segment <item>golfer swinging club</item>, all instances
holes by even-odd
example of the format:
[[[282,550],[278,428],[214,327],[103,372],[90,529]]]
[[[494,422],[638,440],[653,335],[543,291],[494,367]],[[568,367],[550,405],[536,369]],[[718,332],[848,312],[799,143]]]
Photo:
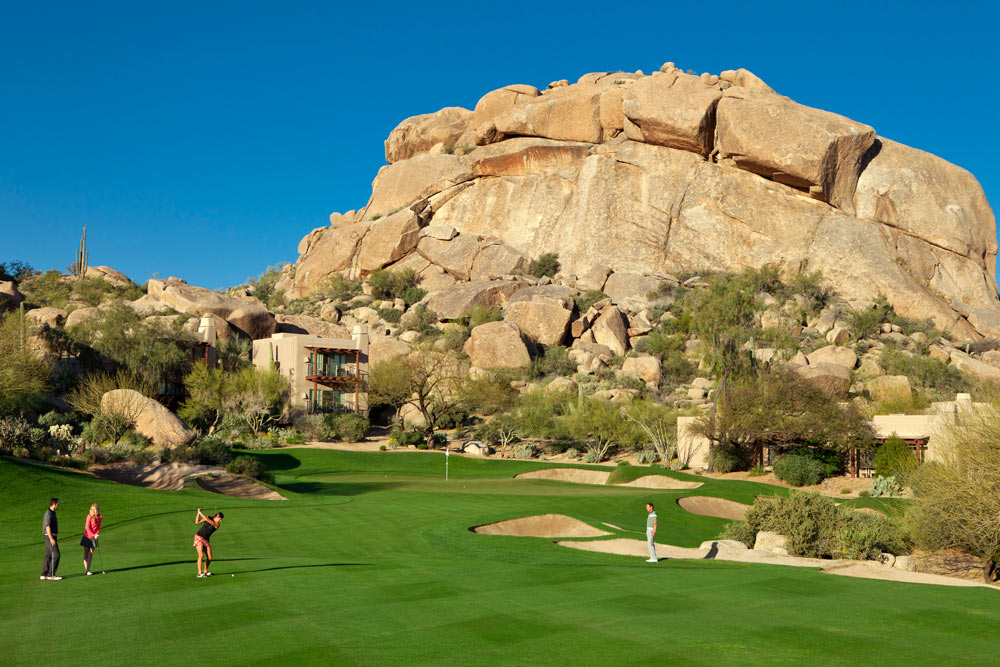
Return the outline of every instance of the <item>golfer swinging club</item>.
[[[650,558],[645,561],[654,563],[658,561],[655,549],[655,536],[657,529],[657,515],[652,502],[646,503],[647,515],[646,533]]]
[[[198,507],[195,524],[203,524],[194,537],[193,546],[197,549],[198,559],[197,563],[198,571],[198,579],[213,576],[209,569],[212,558],[212,553],[210,543],[210,537],[219,528],[224,517],[223,512],[218,512],[211,518],[205,516]]]

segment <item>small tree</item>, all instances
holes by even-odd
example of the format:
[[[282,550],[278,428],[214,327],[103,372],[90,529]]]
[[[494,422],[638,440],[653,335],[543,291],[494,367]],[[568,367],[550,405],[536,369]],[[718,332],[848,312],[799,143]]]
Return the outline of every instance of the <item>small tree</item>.
[[[463,389],[468,381],[466,365],[454,357],[430,350],[419,350],[375,365],[369,375],[369,398],[372,403],[390,405],[398,409],[405,405],[411,405],[421,416],[424,423],[422,430],[428,447],[433,445],[435,432],[444,423],[467,411],[470,406],[468,395]]]
[[[229,375],[226,382],[226,394],[223,406],[223,410],[241,420],[255,433],[263,431],[266,425],[277,421],[289,396],[289,383],[276,369],[262,370],[252,366]]]
[[[192,371],[185,377],[184,382],[188,395],[178,411],[178,416],[190,424],[207,426],[207,433],[212,434],[215,430],[226,409],[230,385],[229,378],[224,370],[211,369],[205,363],[196,363]]]
[[[924,464],[911,476],[910,483],[917,501],[908,509],[907,515],[916,543],[930,549],[955,548],[978,557],[982,560],[984,582],[992,583],[997,577],[1000,552],[1000,482],[1000,403],[995,402],[962,416],[961,422],[953,426],[938,439],[941,449],[938,460]]]
[[[537,278],[548,277],[553,277],[561,269],[557,253],[544,253],[532,262],[530,271],[533,276]]]
[[[568,417],[570,431],[576,439],[584,442],[588,452],[597,462],[605,459],[612,448],[623,445],[638,443],[642,436],[636,425],[625,418],[619,405],[608,401],[592,398],[580,400],[577,410]]]

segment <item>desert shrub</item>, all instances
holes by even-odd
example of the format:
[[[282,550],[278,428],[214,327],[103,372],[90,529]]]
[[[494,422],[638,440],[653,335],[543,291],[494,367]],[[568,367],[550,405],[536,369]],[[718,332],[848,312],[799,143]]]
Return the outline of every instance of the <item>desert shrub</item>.
[[[362,293],[362,285],[360,281],[350,280],[339,274],[333,274],[326,282],[320,290],[325,296],[338,301],[345,301]]]
[[[886,345],[880,357],[880,363],[889,375],[906,375],[913,385],[931,390],[942,396],[952,397],[955,393],[968,391],[971,385],[959,369],[934,358],[907,354],[891,345]]]
[[[22,417],[0,417],[0,450],[7,451],[12,451],[16,448],[29,448],[32,443],[30,435],[31,428],[28,422]]]
[[[267,472],[262,462],[258,459],[252,456],[238,456],[231,461],[225,466],[228,473],[247,476],[256,479],[269,482],[273,480],[273,476]]]
[[[232,458],[232,453],[229,446],[220,438],[215,436],[208,436],[196,443],[194,449],[194,457],[197,463],[204,465],[226,465]]]
[[[275,292],[275,286],[281,276],[285,263],[280,263],[276,265],[267,267],[257,278],[253,278],[248,281],[251,294],[259,299],[269,306],[276,305],[283,300],[283,294]]]
[[[918,467],[919,463],[912,449],[899,437],[893,434],[877,449],[873,462],[876,475],[887,477],[892,476],[904,481]]]
[[[746,511],[746,522],[755,534],[760,531],[772,531],[787,536],[787,549],[791,555],[810,557],[820,557],[831,554],[836,551],[832,541],[837,525],[837,506],[833,501],[818,494],[810,493],[792,492],[787,497],[777,496],[759,496],[753,506]]]
[[[283,438],[286,445],[301,445],[306,443],[306,436],[300,431],[295,431]]]
[[[649,464],[657,462],[659,460],[659,456],[656,451],[649,449],[643,449],[635,454],[635,459],[638,464]]]
[[[323,429],[321,433],[321,439],[327,440],[356,442],[363,441],[370,426],[368,418],[363,415],[353,413],[331,414],[323,415]]]
[[[303,435],[306,440],[317,440],[321,438],[324,426],[324,415],[316,414],[305,414],[294,419],[293,424]]]
[[[538,448],[534,445],[529,443],[527,444],[523,444],[514,449],[514,458],[524,459],[531,458],[535,458],[538,454]]]
[[[755,545],[756,531],[745,521],[733,521],[726,524],[716,539],[725,540],[733,540],[741,542],[752,549]]]
[[[842,507],[838,510],[838,524],[834,533],[832,554],[834,558],[861,560],[876,560],[883,553],[899,554],[909,552],[910,544],[904,533],[884,515],[864,513]]]
[[[833,292],[822,284],[822,274],[820,270],[810,272],[802,271],[793,276],[788,286],[789,291],[794,294],[800,294],[808,300],[810,312],[819,312],[825,305]]]
[[[969,354],[980,355],[985,352],[992,351],[1000,349],[1000,339],[992,338],[986,338],[979,341],[974,341],[967,344],[966,350]]]
[[[50,427],[56,425],[74,424],[77,421],[72,413],[62,413],[55,411],[51,411],[41,415],[38,419],[38,425],[45,427]]]
[[[425,334],[435,330],[433,326],[437,321],[437,317],[435,313],[425,306],[419,305],[405,312],[400,320],[400,324],[404,329],[416,331]]]
[[[560,345],[551,345],[544,348],[543,353],[532,360],[529,374],[534,377],[541,377],[550,374],[568,376],[575,374],[577,365],[568,358],[569,349]]]
[[[425,443],[424,435],[421,431],[410,429],[400,429],[396,428],[391,431],[388,443],[390,447],[398,447],[417,446]]]
[[[585,463],[600,463],[603,459],[603,455],[599,452],[595,450],[588,450],[583,454],[582,461]]]
[[[407,290],[416,287],[419,280],[415,271],[409,268],[405,268],[398,271],[391,271],[384,269],[375,270],[367,277],[367,282],[371,289],[372,296],[376,299],[393,299],[402,297]]]
[[[578,311],[582,314],[587,312],[593,304],[603,299],[608,298],[606,294],[599,290],[590,290],[579,296],[572,297]]]
[[[562,452],[566,457],[575,459],[580,457],[580,450],[574,447],[569,447]]]
[[[871,308],[850,313],[847,319],[847,324],[853,339],[857,340],[866,336],[879,335],[882,324],[888,321],[891,309],[887,301],[883,298],[878,298]]]
[[[417,287],[410,287],[404,291],[401,297],[408,306],[412,306],[424,298],[427,294],[427,290]]]
[[[822,463],[814,458],[797,454],[786,454],[776,461],[774,465],[774,472],[778,478],[794,486],[816,485],[823,480],[825,471]]]
[[[277,448],[282,445],[281,439],[277,433],[272,432],[261,434],[248,434],[244,439],[242,448],[249,450],[261,450]]]
[[[480,305],[476,305],[464,315],[456,320],[459,324],[463,324],[472,329],[483,324],[503,320],[503,313],[501,309],[496,307],[492,308]]]
[[[530,271],[531,275],[537,278],[541,278],[546,276],[553,277],[561,269],[557,253],[544,253],[532,262]]]
[[[35,271],[31,265],[25,262],[18,260],[8,262],[0,263],[0,280],[19,282],[34,275]]]
[[[377,312],[380,318],[385,321],[391,323],[399,323],[403,313],[401,310],[394,308],[381,308],[377,310]]]
[[[469,339],[470,332],[467,327],[452,323],[452,324],[444,328],[442,335],[435,343],[435,349],[442,351],[461,351],[465,343]]]
[[[712,471],[717,472],[724,473],[747,469],[749,465],[747,453],[741,448],[725,444],[721,444],[711,448],[709,459],[709,466]]]
[[[805,456],[817,461],[823,466],[823,479],[837,475],[843,470],[845,461],[844,453],[825,447],[812,447],[802,446],[790,450],[785,453]]]

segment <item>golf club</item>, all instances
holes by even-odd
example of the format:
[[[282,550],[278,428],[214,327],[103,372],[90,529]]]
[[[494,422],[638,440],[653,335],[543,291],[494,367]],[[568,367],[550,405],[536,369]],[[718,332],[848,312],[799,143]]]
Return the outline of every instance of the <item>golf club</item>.
[[[95,548],[98,553],[101,565],[102,574],[106,574],[106,570],[104,569],[103,562],[103,558],[102,553],[99,546],[99,542],[96,537],[94,540],[95,544]]]

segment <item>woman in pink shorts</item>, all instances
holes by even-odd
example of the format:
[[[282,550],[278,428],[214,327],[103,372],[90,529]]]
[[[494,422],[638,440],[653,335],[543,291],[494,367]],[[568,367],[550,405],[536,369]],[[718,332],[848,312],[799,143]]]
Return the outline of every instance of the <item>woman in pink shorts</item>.
[[[202,524],[195,536],[193,546],[197,549],[198,558],[197,562],[198,572],[198,578],[202,578],[212,576],[209,567],[212,557],[212,552],[210,544],[210,537],[219,528],[224,517],[223,512],[218,512],[212,517],[206,517],[199,507],[196,517],[195,525]]]

